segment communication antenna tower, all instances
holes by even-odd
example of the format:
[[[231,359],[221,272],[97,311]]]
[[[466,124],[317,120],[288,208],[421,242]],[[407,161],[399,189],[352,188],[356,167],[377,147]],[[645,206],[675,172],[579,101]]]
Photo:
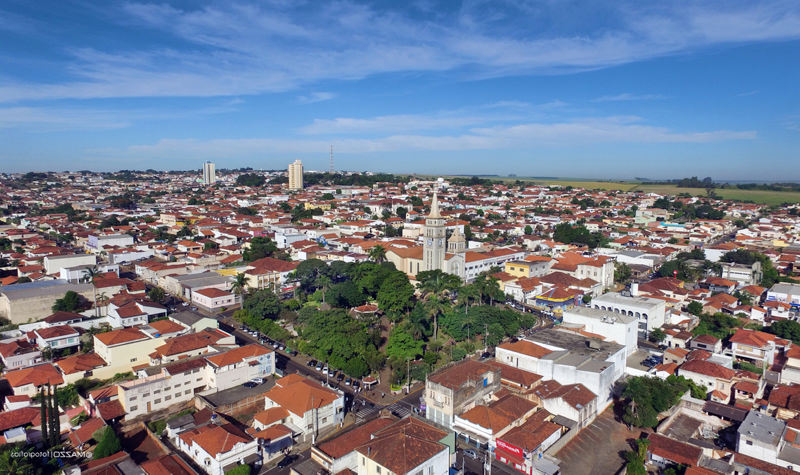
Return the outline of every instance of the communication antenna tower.
[[[331,174],[334,173],[334,163],[333,150],[333,146],[331,143],[330,150],[330,162],[329,171]]]

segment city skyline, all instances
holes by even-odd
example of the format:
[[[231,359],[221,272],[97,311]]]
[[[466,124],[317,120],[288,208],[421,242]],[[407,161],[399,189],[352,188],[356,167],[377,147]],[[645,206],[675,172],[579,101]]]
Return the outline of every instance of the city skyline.
[[[102,6],[55,2],[36,3],[11,2],[0,8],[0,40],[5,45],[0,82],[0,172],[76,169],[193,169],[208,159],[223,168],[281,169],[297,158],[313,170],[327,170],[330,145],[335,146],[337,169],[433,174],[481,174],[607,178],[710,176],[722,180],[799,180],[793,168],[800,144],[800,102],[796,89],[800,7],[782,2],[729,2],[687,6],[670,2],[653,7],[636,3],[522,3],[515,5],[419,2],[404,8],[346,2],[326,5],[238,3],[229,7],[211,3],[195,8],[179,4],[109,3]]]

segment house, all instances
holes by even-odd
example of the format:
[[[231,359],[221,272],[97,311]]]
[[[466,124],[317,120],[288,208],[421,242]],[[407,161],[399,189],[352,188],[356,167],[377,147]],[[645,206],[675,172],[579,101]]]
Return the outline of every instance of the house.
[[[132,380],[119,383],[119,399],[128,419],[133,418],[170,407],[193,399],[195,394],[208,387],[204,369],[207,362],[201,358],[183,360],[168,364],[162,367],[146,367],[136,372],[138,378]]]
[[[657,465],[662,469],[675,464],[680,464],[690,466],[697,466],[700,459],[703,453],[702,449],[688,443],[676,440],[658,433],[653,433],[647,436],[649,443],[647,449],[648,460]]]
[[[797,430],[790,430],[787,435],[787,422],[756,411],[750,411],[737,430],[736,450],[740,453],[756,459],[783,467],[792,468],[797,467],[797,456],[800,452],[792,443],[797,443]]]
[[[276,385],[265,394],[265,409],[281,407],[290,414],[286,424],[305,439],[314,441],[320,432],[324,432],[342,423],[344,416],[344,396],[341,392],[332,390],[324,387],[315,381],[297,374],[291,374],[276,381]]]
[[[163,364],[179,360],[180,359],[196,356],[216,350],[211,347],[235,347],[236,345],[234,336],[218,329],[207,329],[200,332],[181,335],[165,339],[162,345],[158,346],[149,354],[150,364],[155,365]]]
[[[740,328],[730,337],[729,341],[732,353],[735,358],[748,361],[758,365],[772,365],[777,355],[792,344],[790,341],[779,338],[774,335],[765,332]]]
[[[207,328],[211,328],[213,329],[218,328],[219,324],[218,320],[189,310],[185,310],[169,315],[169,320],[183,325],[191,329],[192,331],[199,332]]]
[[[78,353],[56,361],[53,363],[61,372],[66,384],[71,384],[82,378],[89,378],[93,377],[95,371],[106,366],[106,362],[93,351],[88,353]]]
[[[549,412],[567,419],[572,422],[572,427],[580,429],[590,424],[598,412],[598,396],[580,383],[563,385],[554,380],[549,380],[541,383],[533,390],[536,400]]]
[[[781,371],[781,376],[780,381],[784,384],[800,384],[800,346],[793,345],[785,352],[786,362]]]
[[[241,464],[251,464],[260,460],[258,441],[231,423],[211,424],[183,432],[177,437],[177,448],[202,468],[210,475],[221,475]]]
[[[537,410],[539,406],[531,401],[512,394],[507,394],[501,398],[487,405],[477,405],[459,415],[455,416],[453,427],[458,436],[471,444],[494,450],[496,446],[495,439],[514,426],[521,424]]]
[[[192,303],[208,311],[218,311],[222,310],[233,305],[238,301],[235,294],[215,288],[207,288],[194,291],[192,294]]]
[[[241,347],[237,347],[215,355],[206,357],[207,364],[206,368],[208,385],[220,391],[237,386],[255,378],[264,378],[275,373],[275,353],[263,346],[256,344],[249,344]]]
[[[67,325],[59,325],[37,329],[33,331],[36,342],[40,349],[48,348],[52,350],[59,350],[76,347],[80,347],[80,335],[78,331]]]
[[[46,385],[59,386],[64,384],[64,379],[57,369],[49,363],[39,365],[7,372],[5,377],[10,387],[15,395],[25,395],[31,397],[35,396],[38,392],[40,387]]]
[[[735,374],[735,371],[720,365],[707,361],[697,359],[693,359],[686,362],[679,367],[678,374],[692,380],[697,384],[705,388],[710,395],[712,399],[721,402],[729,402]]]
[[[427,375],[426,379],[425,390],[423,397],[426,405],[426,418],[438,424],[451,428],[457,415],[469,409],[485,399],[500,387],[500,377],[499,370],[485,363],[472,360],[464,360],[453,365],[447,366],[432,374]]]
[[[689,349],[699,349],[707,351],[711,353],[722,353],[722,341],[714,336],[707,334],[702,334],[694,337],[689,341]]]
[[[444,443],[447,433],[415,418],[409,416],[396,423],[375,432],[367,442],[355,448],[357,462],[356,475],[381,474],[415,475],[420,473],[434,475],[445,475],[449,474],[451,447]]]
[[[151,317],[155,318],[167,315],[167,309],[163,306],[153,302],[141,300],[132,300],[119,305],[113,301],[108,304],[108,316],[110,325],[115,328],[128,327],[146,324]]]
[[[42,362],[41,351],[35,345],[24,339],[4,343],[0,343],[0,359],[7,370],[13,370],[33,366]]]
[[[147,475],[195,475],[196,473],[182,458],[175,454],[168,454],[145,462],[140,465],[141,470]]]
[[[247,286],[254,289],[272,288],[273,289],[279,288],[287,281],[289,274],[295,270],[299,262],[289,262],[269,257],[265,257],[249,263],[245,274],[247,277]]]
[[[149,362],[149,355],[155,348],[163,343],[163,339],[152,337],[137,327],[128,327],[94,335],[94,352],[108,363],[107,372],[108,376],[96,376],[100,377],[111,377],[116,373],[130,372],[134,366]]]
[[[315,446],[311,447],[311,458],[319,464],[330,473],[340,473],[344,470],[357,471],[359,466],[359,457],[355,449],[365,444],[371,440],[374,433],[395,423],[397,419],[390,415],[382,415],[361,425],[358,425],[344,433]]]
[[[763,272],[761,262],[757,260],[750,265],[724,262],[720,263],[721,269],[721,278],[733,281],[743,286],[759,284],[763,277]]]

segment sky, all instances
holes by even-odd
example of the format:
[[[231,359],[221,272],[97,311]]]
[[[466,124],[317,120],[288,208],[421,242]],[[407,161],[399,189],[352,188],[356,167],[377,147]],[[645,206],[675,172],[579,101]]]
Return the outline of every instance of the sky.
[[[200,169],[206,159],[222,168],[280,169],[299,158],[308,170],[328,170],[331,145],[337,170],[435,174],[485,174],[613,179],[703,177],[732,180],[800,180],[800,2],[793,0],[738,1],[535,0],[365,2],[284,0],[144,3],[133,1],[5,0],[0,3],[0,172],[143,169]]]

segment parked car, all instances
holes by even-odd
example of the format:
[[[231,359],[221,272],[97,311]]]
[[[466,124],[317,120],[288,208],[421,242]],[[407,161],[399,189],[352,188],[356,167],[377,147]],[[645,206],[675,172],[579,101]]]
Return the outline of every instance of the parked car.
[[[345,385],[350,386],[352,383],[352,379],[348,377],[345,381]]]
[[[329,368],[327,372],[329,377],[331,377],[335,376],[336,372],[334,369],[330,368]]]
[[[262,378],[254,378],[249,381],[250,382],[252,382],[258,385],[258,384],[262,384],[264,383],[264,379]]]
[[[280,344],[278,348],[278,349],[282,351],[286,348],[284,344]]]
[[[317,365],[317,361],[312,359],[306,364],[308,365],[306,366],[313,367]]]
[[[258,384],[252,381],[249,381],[243,384],[243,386],[247,388],[252,388],[258,386]]]
[[[478,459],[478,456],[475,450],[471,449],[467,449],[465,450],[464,451],[464,456],[466,456],[476,460]]]
[[[322,371],[323,365],[323,363],[322,362],[318,362],[316,365],[316,370],[318,371]]]
[[[359,388],[360,386],[360,384],[358,380],[354,379],[353,378],[352,385],[355,388]]]
[[[343,373],[339,373],[336,377],[336,379],[338,382],[342,382],[343,381],[345,377]]]
[[[284,468],[288,467],[295,461],[297,457],[293,455],[286,455],[277,465],[278,468]]]

